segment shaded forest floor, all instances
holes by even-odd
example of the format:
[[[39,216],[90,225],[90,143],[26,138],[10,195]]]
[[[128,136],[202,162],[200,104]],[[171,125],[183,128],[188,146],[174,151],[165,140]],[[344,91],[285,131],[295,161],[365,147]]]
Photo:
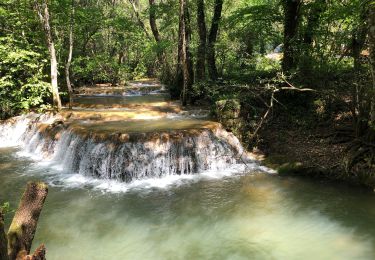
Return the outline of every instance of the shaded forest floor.
[[[215,112],[219,120],[228,130],[233,132],[240,137],[249,150],[254,149],[254,153],[265,165],[278,170],[280,175],[289,175],[348,182],[352,184],[375,188],[374,166],[375,150],[366,136],[358,136],[352,113],[355,109],[351,91],[356,84],[367,85],[349,73],[341,73],[325,80],[321,84],[312,86],[308,83],[297,83],[292,85],[288,81],[266,75],[261,79],[251,81],[247,80],[241,82],[220,84],[212,91],[217,97],[215,105]],[[362,143],[370,143],[367,147]],[[309,80],[313,84],[317,81]],[[309,91],[301,91],[303,88]]]
[[[304,175],[304,176],[311,175],[325,177],[333,179],[337,178],[345,172],[345,168],[343,164],[346,150],[348,144],[342,143],[336,143],[332,142],[332,138],[326,136],[335,131],[333,126],[321,126],[310,129],[304,129],[300,127],[291,125],[286,126],[282,123],[275,121],[265,126],[263,130],[259,132],[261,141],[259,147],[259,153],[264,153],[264,163],[273,168],[279,168],[281,173],[288,174],[292,173]]]

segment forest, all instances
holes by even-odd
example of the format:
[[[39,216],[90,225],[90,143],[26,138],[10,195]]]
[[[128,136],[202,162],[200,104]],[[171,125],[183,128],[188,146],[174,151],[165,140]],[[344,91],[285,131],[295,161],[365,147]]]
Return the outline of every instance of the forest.
[[[60,110],[62,105],[70,104],[76,87],[101,83],[123,85],[129,80],[150,77],[157,78],[169,88],[172,98],[181,100],[183,105],[203,104],[211,106],[220,100],[236,100],[242,104],[240,120],[227,122],[228,128],[238,134],[248,146],[262,146],[262,130],[268,122],[282,121],[286,127],[276,123],[276,127],[283,128],[310,129],[325,125],[331,126],[321,130],[321,135],[330,135],[331,143],[345,143],[343,165],[345,173],[361,164],[359,172],[373,172],[374,148],[372,144],[375,115],[374,88],[374,10],[372,1],[280,0],[225,1],[221,0],[172,1],[141,1],[137,0],[119,1],[27,1],[3,0],[0,6],[0,51],[0,103],[1,117],[5,119],[28,110],[44,111],[54,108]]]
[[[0,207],[0,233],[0,259],[45,259],[47,247],[53,259],[145,259],[228,259],[235,256],[265,259],[264,241],[274,241],[269,258],[288,259],[295,257],[310,259],[317,251],[326,259],[371,259],[375,257],[371,217],[372,193],[364,195],[355,188],[375,192],[375,0],[18,0],[0,0]],[[36,227],[48,189],[45,183],[51,188],[52,194],[34,244],[47,244],[32,248]],[[4,231],[15,211],[12,206],[20,199],[13,189],[19,192],[29,182],[7,236]],[[116,242],[104,241],[103,252],[93,246],[103,237]],[[288,233],[298,248],[290,249],[283,233]],[[271,224],[263,222],[251,210],[271,218]],[[69,228],[55,214],[61,214],[73,223]],[[303,231],[312,239],[303,242],[298,237]],[[227,177],[245,172],[259,177],[243,175],[238,179]],[[23,220],[28,229],[22,236],[19,229]],[[26,220],[21,211],[38,213]],[[359,213],[365,224],[353,224]],[[197,242],[208,233],[210,238],[198,246]],[[78,253],[60,251],[67,245]],[[247,234],[239,232],[243,227],[237,223],[245,223]],[[285,231],[282,227],[293,225],[296,229]],[[113,245],[129,245],[113,250]],[[76,238],[79,229],[84,239]],[[144,243],[151,248],[143,253]],[[216,227],[228,233],[226,238]],[[100,211],[113,203],[112,209]],[[62,205],[73,209],[65,212]],[[258,246],[250,248],[247,242]],[[331,234],[324,232],[329,226]],[[235,245],[234,241],[247,241]],[[35,196],[33,203],[26,203]],[[128,222],[121,222],[122,215]]]

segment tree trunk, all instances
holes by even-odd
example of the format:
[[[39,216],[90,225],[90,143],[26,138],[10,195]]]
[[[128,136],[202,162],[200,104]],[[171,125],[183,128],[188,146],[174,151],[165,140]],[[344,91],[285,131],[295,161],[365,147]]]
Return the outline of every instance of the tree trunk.
[[[172,98],[180,98],[181,100],[181,95],[183,87],[183,81],[182,58],[183,38],[184,38],[181,32],[182,32],[183,24],[184,22],[181,16],[181,14],[179,14],[179,24],[178,43],[177,64],[176,73],[175,84],[176,88],[171,91]],[[179,7],[181,11],[181,0],[179,0]]]
[[[150,9],[149,14],[150,26],[154,37],[156,42],[159,43],[161,39],[160,40],[160,35],[157,26],[156,21],[155,4],[155,0],[149,0],[149,7]]]
[[[260,42],[259,51],[261,55],[265,55],[266,53],[266,48],[264,39],[261,39]]]
[[[311,46],[313,42],[313,38],[315,35],[316,30],[319,25],[320,17],[322,13],[326,10],[326,4],[327,6],[326,0],[315,0],[311,7],[308,15],[306,29],[304,33],[304,39],[303,39],[307,49],[309,49]]]
[[[7,238],[5,233],[4,218],[3,214],[0,208],[0,260],[8,260],[7,247]]]
[[[143,30],[147,38],[151,38],[143,22],[140,17],[139,12],[139,2],[133,0],[129,0],[130,5],[131,3],[132,8],[137,20],[138,24]]]
[[[55,107],[59,110],[61,109],[61,100],[59,94],[57,77],[58,77],[57,61],[55,48],[53,39],[50,25],[49,12],[47,2],[48,1],[44,0],[41,4],[36,0],[35,0],[34,4],[41,22],[43,26],[46,35],[48,48],[50,53],[51,71],[51,89],[53,97],[53,103]]]
[[[253,40],[254,38],[252,34],[253,33],[248,33],[246,39],[247,37],[245,44],[246,42],[246,51],[245,49],[246,58],[252,58],[254,55],[254,40]]]
[[[180,63],[180,67],[182,71],[183,81],[181,100],[183,105],[187,105],[189,92],[191,91],[193,76],[193,71],[192,64],[191,55],[189,47],[190,43],[190,25],[188,8],[187,4],[187,0],[179,0],[180,8],[179,12],[180,16],[179,42],[180,56],[179,54]]]
[[[283,0],[284,10],[284,45],[283,50],[284,56],[282,62],[282,68],[284,72],[290,71],[292,69],[296,66],[295,62],[296,58],[295,56],[296,54],[295,50],[296,48],[295,44],[297,44],[295,40],[297,34],[300,12],[301,0]]]
[[[46,184],[42,183],[34,182],[29,182],[23,195],[8,232],[8,255],[11,260],[15,259],[19,256],[24,256],[30,253],[32,243],[35,233],[39,217],[45,200],[48,192],[48,188]]]
[[[197,21],[199,37],[199,44],[197,53],[196,74],[196,80],[204,80],[205,78],[206,71],[205,70],[206,52],[207,38],[207,32],[205,18],[205,7],[204,0],[196,0],[197,8]]]
[[[73,97],[73,90],[70,79],[70,68],[72,59],[73,49],[73,45],[74,41],[73,37],[74,19],[74,15],[75,9],[74,4],[74,0],[72,0],[71,5],[71,12],[70,23],[69,42],[69,52],[65,70],[66,70],[66,81],[69,94],[69,109],[72,109]]]
[[[352,45],[352,56],[354,60],[354,70],[358,71],[361,70],[361,60],[360,62],[361,53],[365,45],[367,33],[368,31],[368,17],[369,11],[368,9],[369,5],[364,3],[362,3],[362,5],[360,17],[360,21],[359,25],[355,30],[353,34]]]
[[[210,79],[215,80],[217,79],[218,75],[216,64],[215,45],[216,44],[219,25],[221,18],[222,8],[223,4],[223,0],[215,0],[214,13],[210,30],[208,38],[207,53],[207,62]]]
[[[155,0],[149,0],[149,14],[150,26],[155,40],[158,45],[159,45],[161,41],[161,37],[157,26],[156,19],[156,11]],[[167,60],[165,56],[164,50],[160,50],[158,47],[157,54],[158,60],[160,65],[163,66],[163,69],[168,71]]]
[[[372,83],[373,91],[372,95],[371,114],[371,118],[370,116],[371,121],[371,125],[374,126],[375,124],[375,72],[375,3],[370,3],[369,10],[369,38],[370,58],[370,66],[372,77]]]

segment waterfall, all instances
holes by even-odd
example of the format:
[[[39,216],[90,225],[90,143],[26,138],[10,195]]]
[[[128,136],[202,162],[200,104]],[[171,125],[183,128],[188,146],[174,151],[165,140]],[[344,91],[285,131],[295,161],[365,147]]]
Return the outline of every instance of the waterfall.
[[[244,160],[249,160],[240,143],[234,135],[227,132],[219,126],[211,129],[176,130],[145,133],[112,134],[101,135],[91,131],[85,131],[72,125],[61,123],[59,116],[30,114],[12,119],[0,125],[0,146],[20,145],[25,152],[39,159],[50,161],[59,164],[64,171],[102,179],[110,179],[127,182],[149,178],[159,178],[171,175],[183,175],[196,174],[209,170],[222,170],[234,164],[239,163]]]
[[[32,123],[43,122],[48,123],[56,119],[50,114],[45,114],[41,115],[33,113],[30,113],[25,115],[17,116],[2,122],[0,120],[0,147],[6,147],[17,146],[23,144],[21,139],[26,133],[30,131],[29,129]],[[33,129],[34,132],[37,129]]]
[[[52,165],[66,173],[98,180],[113,180],[126,183],[166,177],[191,176],[206,172],[219,172],[227,169],[234,165],[253,162],[234,135],[223,129],[220,124],[202,119],[207,116],[207,110],[199,109],[184,111],[178,104],[171,102],[165,87],[156,81],[151,80],[130,83],[128,87],[107,87],[99,86],[81,88],[75,98],[75,106],[73,110],[64,110],[57,114],[49,113],[41,114],[31,113],[0,122],[0,147],[17,146],[22,150],[18,154],[31,156],[32,158]]]

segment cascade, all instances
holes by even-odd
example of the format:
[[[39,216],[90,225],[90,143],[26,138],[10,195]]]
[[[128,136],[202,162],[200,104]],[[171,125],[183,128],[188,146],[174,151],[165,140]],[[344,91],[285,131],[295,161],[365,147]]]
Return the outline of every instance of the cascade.
[[[157,89],[152,85],[137,82],[120,94],[109,93],[99,96],[93,88],[88,94],[77,96],[75,106],[72,111],[65,110],[58,114],[31,114],[20,116],[4,122],[0,126],[0,146],[19,145],[26,152],[42,160],[58,163],[66,172],[77,173],[87,176],[103,179],[112,179],[124,182],[149,178],[158,178],[169,175],[196,174],[209,170],[222,170],[234,164],[240,163],[251,160],[244,150],[236,137],[223,129],[219,123],[213,122],[201,117],[202,113],[182,111],[178,104],[174,104],[167,100],[159,101],[166,96],[161,86]],[[138,105],[131,99],[137,96]],[[145,97],[144,101],[138,97]],[[79,103],[84,98],[85,102]]]

